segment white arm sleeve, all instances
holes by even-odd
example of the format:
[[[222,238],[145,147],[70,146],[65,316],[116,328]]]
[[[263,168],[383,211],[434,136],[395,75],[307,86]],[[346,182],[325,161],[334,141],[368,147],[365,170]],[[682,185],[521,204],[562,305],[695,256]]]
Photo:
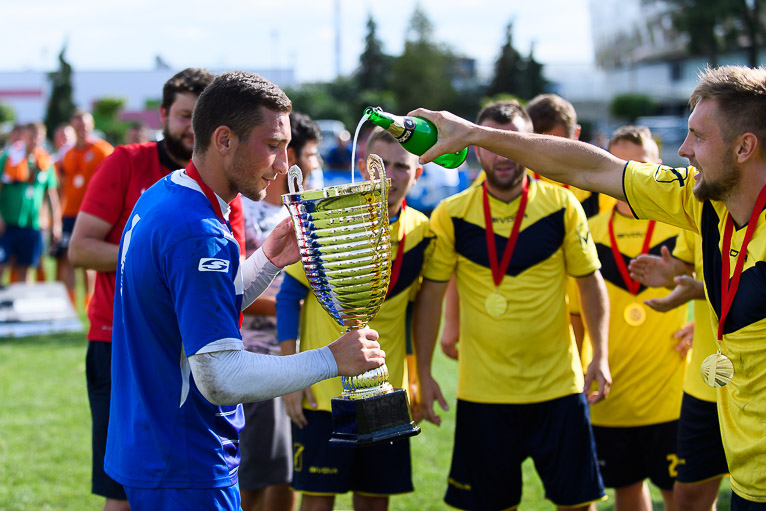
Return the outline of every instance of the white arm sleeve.
[[[226,405],[265,400],[291,393],[308,387],[322,380],[337,376],[338,370],[334,357],[328,346],[289,356],[278,356],[257,354],[242,350],[216,351],[192,355],[188,358],[195,383],[204,397],[214,405]]]
[[[271,262],[263,252],[262,248],[260,248],[242,263],[242,273],[244,288],[242,307],[243,310],[255,301],[268,287],[281,270]]]

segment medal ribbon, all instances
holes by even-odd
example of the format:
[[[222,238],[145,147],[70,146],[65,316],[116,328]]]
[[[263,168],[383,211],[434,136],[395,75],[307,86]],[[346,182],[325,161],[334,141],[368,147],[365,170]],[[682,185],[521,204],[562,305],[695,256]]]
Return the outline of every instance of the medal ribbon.
[[[526,208],[528,199],[529,180],[526,174],[523,177],[522,193],[519,206],[510,236],[504,250],[502,261],[498,263],[492,218],[490,208],[486,180],[483,184],[483,205],[485,224],[486,241],[488,252],[488,256],[495,286],[499,287],[510,263]]]
[[[400,230],[401,234],[397,251],[396,256],[393,263],[391,275],[387,292],[385,298],[387,299],[398,281],[404,255],[404,251],[406,235],[406,232],[403,218],[406,206],[406,200],[403,200],[399,216]]]
[[[733,275],[729,281],[731,241],[733,226],[731,215],[727,213],[721,254],[722,258],[721,293],[721,309],[718,328],[718,341],[722,340],[725,321],[734,299],[738,287],[746,256],[747,247],[753,235],[758,219],[766,204],[766,184],[760,191],[750,217],[742,244],[738,254]]]
[[[625,262],[619,250],[615,234],[614,233],[613,220],[616,210],[616,206],[612,211],[608,226],[612,253],[623,280],[629,292],[633,295],[637,295],[640,288],[640,282],[631,279]],[[650,220],[648,224],[641,252],[641,254],[647,254],[648,252],[652,234],[656,223],[654,220]]]
[[[210,187],[202,181],[200,174],[191,160],[185,170],[188,176],[190,177],[198,184],[209,201],[216,216],[218,218],[228,227],[230,226],[224,217],[217,197]]]

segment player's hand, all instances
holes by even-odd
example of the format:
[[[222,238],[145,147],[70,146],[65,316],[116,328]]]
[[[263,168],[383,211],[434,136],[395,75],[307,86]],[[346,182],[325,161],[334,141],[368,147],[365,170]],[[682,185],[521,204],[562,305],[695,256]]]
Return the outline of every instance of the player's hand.
[[[686,303],[691,300],[704,298],[704,287],[702,283],[687,275],[680,275],[673,278],[676,286],[666,297],[649,299],[644,301],[646,305],[659,312],[666,312]]]
[[[283,268],[294,263],[300,259],[300,254],[294,229],[290,218],[286,218],[278,224],[269,235],[263,245],[263,251],[271,263],[278,267]]]
[[[442,350],[447,357],[457,360],[458,358],[458,337],[457,332],[447,331],[446,327],[442,333],[440,340]]]
[[[408,116],[414,116],[423,118],[432,122],[437,127],[438,137],[436,144],[420,156],[420,162],[426,163],[441,155],[449,153],[454,153],[463,150],[467,145],[472,145],[468,138],[472,130],[476,126],[472,123],[449,112],[443,111],[437,112],[421,108],[409,112]]]
[[[605,399],[609,393],[612,382],[612,380],[606,356],[598,358],[594,358],[589,365],[585,378],[585,382],[584,386],[588,402],[592,404]],[[594,381],[598,386],[598,390],[594,392],[590,390]]]
[[[630,278],[648,287],[671,287],[675,273],[674,272],[672,255],[664,244],[661,248],[661,256],[642,254],[638,256],[630,262],[628,267]]]
[[[424,419],[438,426],[442,423],[440,416],[435,414],[433,407],[434,401],[437,401],[443,410],[447,411],[449,407],[441,392],[438,384],[430,375],[420,375],[419,381],[420,385],[419,392],[416,404],[417,411],[412,414],[417,417],[421,420]]]
[[[339,376],[355,376],[372,369],[382,366],[385,362],[385,354],[378,342],[378,333],[374,330],[365,328],[346,332],[329,346],[337,363]]]
[[[283,396],[287,414],[293,423],[300,429],[307,425],[307,421],[303,412],[302,402],[304,397],[305,397],[309,405],[316,410],[317,404],[310,387],[305,389]]]
[[[691,348],[692,350],[693,343],[694,325],[694,321],[688,323],[683,327],[674,333],[674,338],[679,339],[675,349],[683,359],[684,359]]]

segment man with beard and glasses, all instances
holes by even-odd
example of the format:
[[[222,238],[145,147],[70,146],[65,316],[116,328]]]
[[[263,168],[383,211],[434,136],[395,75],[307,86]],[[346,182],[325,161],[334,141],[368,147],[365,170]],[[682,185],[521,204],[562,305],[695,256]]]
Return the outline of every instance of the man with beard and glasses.
[[[252,200],[264,200],[267,187],[288,170],[287,147],[291,139],[290,120],[291,102],[280,88],[256,74],[232,71],[218,76],[201,94],[193,112],[194,150],[190,164],[161,179],[141,196],[130,215],[120,242],[118,286],[115,293],[111,406],[104,468],[108,475],[123,484],[132,510],[222,509],[239,510],[239,434],[245,422],[241,403],[260,401],[302,389],[321,380],[341,375],[355,375],[383,365],[385,356],[377,341],[377,332],[367,328],[348,332],[328,346],[284,358],[245,351],[240,330],[242,311],[266,289],[282,268],[299,260],[299,248],[290,218],[278,223],[260,247],[248,258],[240,263],[240,246],[232,236],[228,222],[231,203],[239,193]]]
[[[599,262],[583,208],[568,189],[529,178],[523,165],[477,145],[477,156],[487,177],[485,183],[444,200],[432,213],[431,226],[436,238],[434,255],[424,266],[422,287],[414,309],[414,343],[420,388],[419,410],[425,419],[439,425],[440,419],[433,411],[434,399],[446,410],[447,405],[431,372],[431,361],[441,318],[442,298],[454,273],[459,297],[461,350],[458,359],[457,413],[452,463],[444,502],[459,509],[506,509],[518,506],[522,493],[521,462],[531,455],[546,490],[546,497],[560,508],[587,509],[591,503],[605,498],[589,420],[588,405],[606,397],[611,383],[606,348],[608,302]],[[591,333],[594,357],[585,378],[569,319],[565,296],[568,275],[577,279],[585,321]],[[489,104],[478,114],[478,124],[489,129],[512,133],[532,133],[532,123],[527,113],[515,100]],[[588,395],[582,391],[596,383],[598,390]]]
[[[497,130],[476,125],[448,113],[437,113],[421,109],[411,112],[435,122],[441,140],[421,157],[424,162],[474,143],[531,167],[549,178],[627,201],[638,218],[660,220],[701,234],[704,282],[719,351],[702,363],[707,382],[717,388],[718,413],[725,453],[731,472],[732,510],[766,509],[766,470],[762,469],[766,451],[766,437],[763,433],[763,417],[766,412],[766,261],[766,219],[763,212],[766,201],[766,84],[766,69],[737,66],[724,66],[705,70],[691,95],[687,137],[677,152],[692,165],[680,168],[622,160],[594,146],[558,138]]]
[[[178,73],[168,80],[163,87],[163,100],[160,109],[164,138],[159,142],[119,146],[101,165],[90,182],[77,217],[69,248],[69,257],[73,265],[97,271],[94,295],[88,306],[89,330],[87,337],[89,341],[86,359],[86,376],[92,419],[92,492],[107,498],[105,509],[128,509],[126,497],[121,486],[104,473],[103,466],[110,406],[112,329],[115,282],[120,237],[132,209],[142,193],[173,170],[185,167],[191,158],[194,141],[191,123],[192,112],[200,94],[215,77],[205,69],[189,68]],[[244,221],[239,197],[232,205],[232,222],[236,238],[244,249]]]

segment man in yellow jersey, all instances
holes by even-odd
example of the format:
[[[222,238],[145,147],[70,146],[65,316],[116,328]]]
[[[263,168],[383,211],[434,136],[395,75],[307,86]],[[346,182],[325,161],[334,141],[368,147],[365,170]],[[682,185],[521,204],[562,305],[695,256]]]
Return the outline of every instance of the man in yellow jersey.
[[[302,494],[301,507],[303,511],[332,509],[336,495],[352,491],[355,510],[387,509],[390,495],[412,492],[412,484],[409,440],[355,449],[331,446],[329,442],[332,430],[331,399],[340,395],[343,389],[339,377],[284,397],[286,409],[293,423],[294,460],[292,487]],[[390,134],[381,128],[375,128],[368,139],[367,153],[380,155],[391,183],[388,199],[388,210],[394,258],[388,294],[380,310],[369,326],[379,331],[392,386],[399,388],[406,387],[408,378],[405,360],[408,351],[410,316],[413,302],[419,286],[421,270],[432,249],[428,219],[421,213],[406,205],[404,197],[423,172],[415,156],[403,149]],[[295,353],[298,337],[301,351],[321,347],[332,341],[341,328],[320,305],[309,289],[303,267],[298,263],[287,269],[277,300],[277,333],[283,355]],[[359,159],[359,169],[365,178],[370,179],[363,159]]]
[[[716,390],[704,383],[698,370],[705,358],[717,352],[714,332],[711,327],[710,312],[705,299],[703,282],[695,280],[692,274],[701,279],[703,275],[702,260],[702,244],[699,236],[688,230],[682,230],[673,251],[663,250],[660,256],[648,254],[640,256],[631,262],[629,268],[632,277],[649,286],[674,288],[668,296],[645,301],[647,305],[662,312],[671,310],[694,299],[694,345],[684,384],[677,443],[678,467],[674,493],[677,509],[681,511],[714,510],[722,477],[729,472],[722,443],[716,407]]]
[[[645,287],[629,277],[628,266],[630,259],[640,254],[659,254],[663,247],[672,250],[680,229],[652,220],[635,219],[626,201],[618,201],[614,208],[592,217],[589,224],[602,266],[601,271],[607,286],[610,301],[609,364],[615,383],[612,387],[609,398],[592,406],[591,416],[599,463],[605,486],[615,488],[615,510],[651,511],[652,503],[646,479],[650,479],[660,490],[667,510],[674,510],[673,487],[678,463],[676,441],[686,357],[675,350],[677,343],[674,334],[685,324],[686,308],[678,308],[666,315],[648,308],[641,302],[664,295],[660,290]],[[637,126],[624,126],[615,131],[609,142],[609,151],[617,157],[644,162],[659,163],[659,150],[648,128]]]
[[[447,405],[431,372],[431,362],[441,316],[441,303],[449,280],[455,274],[460,302],[460,353],[458,371],[456,431],[445,503],[461,509],[506,509],[519,505],[522,489],[521,462],[531,455],[545,487],[547,497],[561,508],[584,509],[604,497],[588,415],[588,400],[595,403],[607,395],[611,381],[607,362],[606,341],[608,302],[596,252],[581,205],[566,189],[529,178],[523,165],[479,147],[476,153],[487,177],[485,183],[444,200],[432,213],[431,226],[436,238],[436,249],[424,271],[423,283],[416,304],[414,337],[420,389],[420,411],[426,419],[438,425],[441,419],[432,411],[435,399],[446,409]],[[597,381],[598,391],[585,398],[581,363],[569,324],[565,295],[567,276],[576,276],[594,346],[594,357],[584,381],[588,387]],[[478,124],[502,131],[532,133],[532,124],[525,110],[515,101],[501,101],[487,105],[478,115]]]
[[[559,138],[497,130],[475,125],[449,113],[440,113],[419,109],[410,113],[435,122],[440,140],[420,158],[426,162],[443,153],[454,152],[469,144],[484,147],[516,160],[550,178],[626,200],[638,218],[651,218],[683,227],[701,234],[705,286],[720,352],[708,360],[705,367],[710,383],[718,387],[717,398],[722,438],[731,475],[732,510],[763,509],[766,502],[766,437],[763,433],[763,417],[766,412],[766,291],[766,229],[757,229],[766,222],[763,211],[766,200],[766,131],[762,121],[766,116],[766,69],[741,66],[724,66],[703,71],[690,100],[689,132],[678,153],[690,160],[691,166],[678,168],[622,160],[593,146]]]

